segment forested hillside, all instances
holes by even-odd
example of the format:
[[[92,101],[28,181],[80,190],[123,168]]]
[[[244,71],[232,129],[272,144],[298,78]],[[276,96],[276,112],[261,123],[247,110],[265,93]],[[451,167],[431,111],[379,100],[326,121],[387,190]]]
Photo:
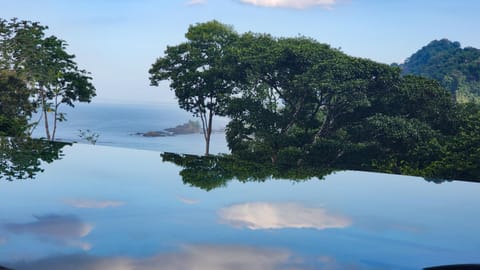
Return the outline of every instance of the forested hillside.
[[[480,50],[472,47],[468,47],[462,48],[460,42],[453,42],[447,39],[434,40],[408,58],[404,63],[400,65],[403,74],[411,74],[423,76],[437,80],[440,84],[451,92],[455,96],[457,101],[463,103],[471,101],[478,103],[480,102]]]

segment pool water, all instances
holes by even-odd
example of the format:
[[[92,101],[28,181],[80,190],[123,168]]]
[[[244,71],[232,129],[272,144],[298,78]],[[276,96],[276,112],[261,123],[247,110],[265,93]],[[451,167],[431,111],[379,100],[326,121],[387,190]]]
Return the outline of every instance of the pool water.
[[[264,182],[250,182],[228,181],[227,186],[207,191],[183,183],[179,166],[163,161],[160,152],[82,144],[63,147],[64,157],[49,164],[42,164],[43,172],[28,180],[0,181],[0,265],[17,270],[113,269],[126,270],[175,269],[415,269],[438,265],[480,262],[480,195],[480,184],[456,181],[437,184],[415,177],[352,171],[343,171],[329,175],[323,180],[294,181],[268,179]]]

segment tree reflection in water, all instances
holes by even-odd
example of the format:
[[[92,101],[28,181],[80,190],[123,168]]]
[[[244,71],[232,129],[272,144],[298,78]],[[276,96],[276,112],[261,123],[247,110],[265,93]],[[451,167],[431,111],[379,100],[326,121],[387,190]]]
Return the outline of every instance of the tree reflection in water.
[[[200,156],[165,152],[161,154],[163,162],[170,162],[182,167],[180,174],[184,183],[209,191],[216,188],[226,186],[228,181],[235,179],[241,182],[250,182],[248,181],[262,182],[269,179],[287,179],[297,181],[307,180],[315,177],[322,179],[336,170],[332,168],[323,168],[301,167],[289,168],[285,166],[274,166],[242,160],[230,155],[206,156]]]
[[[66,145],[71,145],[71,143],[53,142],[35,139],[27,138],[0,137],[0,179],[4,179],[9,181],[26,179],[30,179],[34,178],[36,174],[43,171],[42,167],[42,162],[50,163],[63,157],[62,150]]]
[[[213,189],[226,186],[228,181],[235,179],[241,182],[247,182],[251,181],[258,182],[262,182],[269,179],[286,179],[294,181],[308,180],[315,177],[321,180],[326,176],[336,171],[351,170],[356,170],[354,166],[350,168],[347,166],[340,168],[324,166],[313,167],[311,166],[288,166],[287,164],[277,165],[264,164],[237,158],[233,155],[201,156],[166,152],[161,154],[163,162],[170,162],[181,167],[180,175],[184,183],[209,191]],[[415,176],[422,177],[426,181],[438,184],[455,180],[457,179],[451,179],[438,177],[436,178],[428,177],[419,171]],[[374,170],[371,167],[369,171],[383,173],[391,173],[390,171]],[[458,179],[459,181],[478,182],[478,180],[474,180]]]

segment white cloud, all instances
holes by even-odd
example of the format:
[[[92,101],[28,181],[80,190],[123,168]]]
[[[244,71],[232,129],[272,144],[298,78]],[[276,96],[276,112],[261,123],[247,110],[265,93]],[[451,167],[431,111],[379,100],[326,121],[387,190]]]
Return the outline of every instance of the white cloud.
[[[187,2],[187,5],[190,6],[195,5],[199,5],[207,3],[207,0],[191,0]]]
[[[252,230],[265,229],[300,228],[312,228],[320,230],[331,228],[343,228],[351,225],[351,220],[345,217],[329,213],[323,208],[309,208],[299,204],[293,203],[274,203],[254,202],[234,205],[220,210],[219,214],[222,222],[229,224],[235,227],[245,227]]]
[[[9,232],[17,234],[32,234],[42,238],[44,238],[56,243],[59,243],[63,245],[78,247],[84,250],[89,250],[92,246],[88,243],[79,240],[88,235],[92,230],[94,226],[83,222],[75,216],[47,215],[45,216],[35,216],[36,221],[28,223],[10,223],[5,225],[5,227]]]
[[[328,9],[332,7],[339,1],[337,0],[239,0],[242,2],[247,4],[251,4],[257,6],[267,7],[288,8],[303,9],[315,6],[320,6]]]
[[[66,204],[76,208],[85,208],[98,209],[110,207],[118,207],[124,205],[125,203],[121,201],[100,201],[96,200],[80,199],[76,200],[70,199],[64,201]]]
[[[178,200],[183,203],[185,204],[189,204],[194,205],[192,204],[197,204],[200,202],[197,200],[181,197],[178,197]]]

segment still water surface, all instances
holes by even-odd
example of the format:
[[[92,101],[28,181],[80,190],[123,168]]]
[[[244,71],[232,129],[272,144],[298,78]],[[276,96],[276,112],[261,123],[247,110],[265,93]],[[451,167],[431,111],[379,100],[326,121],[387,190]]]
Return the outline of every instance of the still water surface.
[[[179,167],[170,163],[163,163],[159,152],[77,144],[64,147],[65,157],[50,164],[43,164],[45,171],[32,180],[0,181],[0,265],[15,269],[55,270],[76,269],[81,270],[115,269],[124,270],[183,269],[415,269],[436,265],[480,262],[480,195],[480,184],[454,181],[438,184],[427,182],[420,178],[373,173],[346,171],[329,175],[324,180],[312,179],[308,181],[268,180],[264,183],[229,181],[227,187],[207,191],[183,184]]]

